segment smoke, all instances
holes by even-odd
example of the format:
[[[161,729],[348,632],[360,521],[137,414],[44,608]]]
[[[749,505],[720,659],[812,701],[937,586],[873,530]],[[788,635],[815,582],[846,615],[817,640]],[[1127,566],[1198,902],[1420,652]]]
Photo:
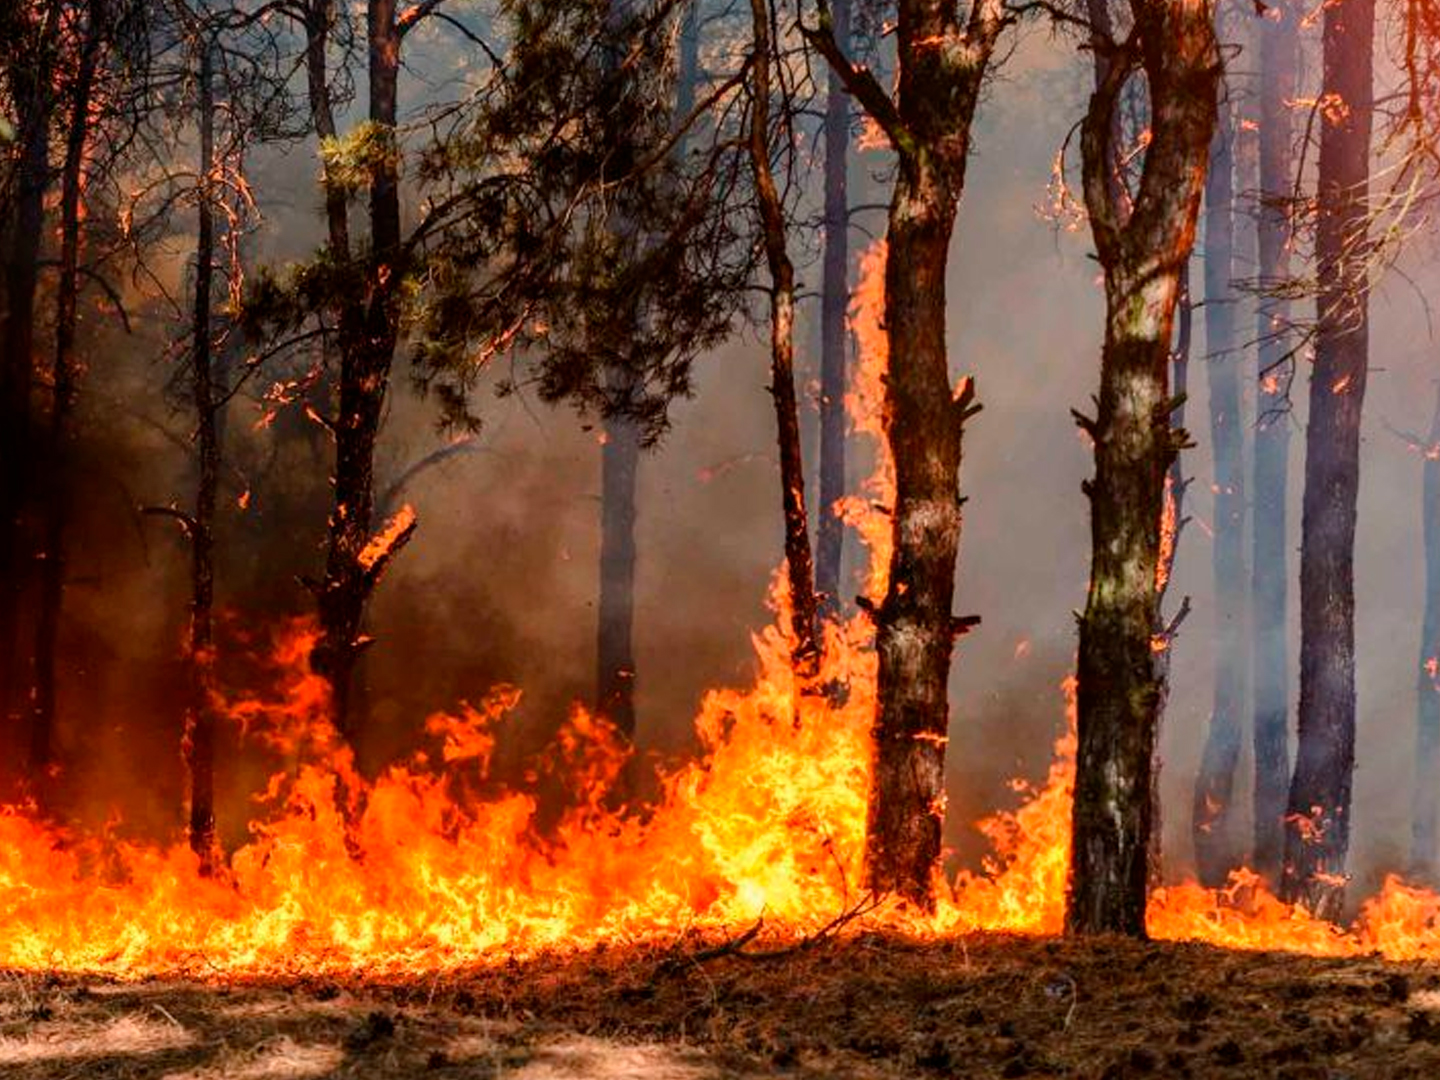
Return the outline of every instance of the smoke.
[[[983,626],[959,642],[953,672],[948,843],[971,865],[982,848],[972,821],[1015,800],[1009,780],[1043,778],[1064,713],[1060,684],[1073,663],[1075,609],[1083,606],[1089,559],[1087,508],[1079,487],[1092,465],[1068,411],[1084,405],[1097,384],[1102,302],[1086,233],[1062,234],[1038,216],[1055,154],[1082,108],[1088,78],[1068,42],[1028,35],[983,107],[950,266],[952,373],[975,375],[984,412],[968,429],[961,483],[967,502],[955,611],[983,616]],[[475,404],[484,424],[474,449],[420,474],[404,494],[420,514],[420,531],[378,589],[368,628],[377,640],[361,672],[369,721],[361,764],[373,771],[413,750],[427,716],[507,682],[524,691],[496,767],[503,773],[546,742],[572,701],[592,698],[598,551],[599,441],[575,415],[518,395],[500,400],[482,383]],[[121,339],[92,321],[70,584],[67,597],[59,743],[67,793],[80,817],[96,823],[118,809],[135,829],[172,836],[181,827],[180,654],[188,587],[185,545],[158,522],[140,522],[134,508],[188,498],[187,421],[156,395],[164,333]],[[705,689],[743,680],[753,661],[748,635],[767,620],[762,597],[783,550],[779,484],[763,348],[746,334],[699,362],[694,399],[676,404],[673,431],[641,464],[636,648],[641,749],[671,756],[691,748],[691,718]],[[1395,283],[1376,294],[1357,559],[1360,726],[1352,866],[1362,894],[1405,852],[1414,733],[1414,670],[1421,601],[1420,459],[1382,425],[1425,431],[1433,404],[1432,343],[1421,296],[1438,283],[1423,251],[1407,263],[1416,290]],[[300,576],[317,572],[328,492],[328,446],[298,408],[257,429],[262,411],[243,394],[230,410],[221,540],[220,602],[244,628],[307,608]],[[1188,423],[1198,446],[1183,458],[1192,483],[1170,599],[1190,595],[1194,611],[1174,645],[1173,686],[1162,739],[1165,851],[1172,876],[1189,868],[1190,791],[1208,719],[1215,634],[1208,545],[1211,505],[1203,319],[1197,322]],[[310,149],[257,155],[250,171],[268,218],[253,257],[273,263],[306,255],[320,239]],[[380,462],[381,486],[442,443],[433,403],[416,398],[398,374]],[[269,761],[232,738],[219,749],[220,814],[225,837],[237,840]],[[1292,583],[1297,578],[1305,372],[1295,383],[1291,468]],[[1298,654],[1298,588],[1291,586],[1291,656]],[[869,181],[856,201],[884,202],[884,185]],[[1249,792],[1248,746],[1236,790]],[[881,227],[873,211],[856,224]]]

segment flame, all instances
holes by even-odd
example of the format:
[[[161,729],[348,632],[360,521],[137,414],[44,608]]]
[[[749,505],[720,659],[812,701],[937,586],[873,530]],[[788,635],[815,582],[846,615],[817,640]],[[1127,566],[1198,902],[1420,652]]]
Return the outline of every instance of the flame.
[[[362,971],[379,976],[439,972],[505,955],[733,931],[761,918],[778,934],[805,934],[856,908],[862,867],[876,668],[867,616],[826,626],[820,684],[845,686],[845,695],[799,694],[792,672],[781,574],[776,576],[771,602],[783,615],[753,636],[757,673],[750,687],[710,691],[695,718],[699,755],[662,773],[659,799],[643,816],[614,806],[629,751],[607,722],[576,706],[530,775],[558,784],[566,798],[558,820],[541,821],[535,790],[505,788],[489,770],[506,719],[521,693],[508,686],[424,722],[427,747],[368,781],[329,722],[325,685],[305,665],[318,631],[305,619],[275,632],[252,691],[214,704],[246,735],[280,752],[288,763],[258,794],[248,840],[213,879],[204,877],[189,847],[80,835],[18,806],[0,808],[0,969],[85,971],[130,978],[163,975],[223,976]],[[855,922],[929,937],[985,929],[1050,935],[1062,929],[1076,745],[1073,680],[1064,687],[1069,704],[1046,780],[1036,788],[1017,783],[1021,805],[977,823],[993,850],[980,869],[944,882],[933,914],[886,902]],[[1253,873],[1240,871],[1218,892],[1188,882],[1155,890],[1148,924],[1152,935],[1251,949],[1290,949],[1331,956],[1379,952],[1394,958],[1440,957],[1440,897],[1391,877],[1348,932],[1276,900]],[[851,315],[862,358],[847,404],[856,430],[875,438],[876,473],[844,512],[870,545],[869,594],[883,594],[889,549],[893,472],[879,428],[886,356],[882,324],[885,248],[867,251]]]

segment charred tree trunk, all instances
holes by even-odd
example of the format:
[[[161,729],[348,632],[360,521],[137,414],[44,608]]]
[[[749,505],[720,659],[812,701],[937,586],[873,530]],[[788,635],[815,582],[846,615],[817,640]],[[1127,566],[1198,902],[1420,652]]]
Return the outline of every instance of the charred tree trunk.
[[[817,610],[804,488],[804,470],[794,372],[794,328],[795,294],[794,268],[788,254],[784,210],[771,168],[770,125],[771,67],[770,13],[768,0],[751,0],[753,46],[751,65],[752,109],[748,148],[768,269],[770,274],[772,395],[776,412],[787,569],[791,609],[792,663],[796,676],[803,681],[813,678],[818,670]]]
[[[1412,841],[1410,863],[1412,872],[1423,881],[1434,881],[1436,869],[1437,840],[1440,836],[1440,396],[1427,441],[1421,446],[1423,465],[1422,525],[1425,562],[1425,600],[1417,669],[1416,771],[1412,805]]]
[[[1160,698],[1157,708],[1157,748],[1169,699],[1169,675],[1175,639],[1180,625],[1189,614],[1189,598],[1185,596],[1173,618],[1167,618],[1164,604],[1177,559],[1181,535],[1188,519],[1184,515],[1185,495],[1190,482],[1184,475],[1181,457],[1177,454],[1167,474],[1157,586],[1157,614],[1153,641],[1157,680],[1160,686]],[[1191,272],[1188,261],[1181,273],[1180,293],[1177,305],[1175,344],[1171,364],[1174,407],[1169,420],[1174,429],[1183,430],[1185,422],[1185,406],[1193,344],[1194,307],[1191,291]],[[1148,855],[1150,885],[1158,887],[1163,881],[1161,799],[1162,758],[1157,749],[1152,761],[1151,788],[1152,819]]]
[[[367,604],[385,566],[414,531],[413,514],[378,535],[373,535],[374,459],[398,333],[400,284],[407,270],[401,236],[396,115],[401,26],[397,23],[394,0],[370,0],[366,8],[369,55],[369,120],[388,152],[372,153],[369,169],[370,253],[361,297],[345,303],[351,310],[341,312],[338,411],[333,423],[336,452],[333,507],[329,523],[325,577],[318,590],[320,637],[311,656],[312,667],[329,683],[336,727],[353,746],[359,734],[354,728],[349,699],[357,657],[368,643],[362,631]],[[336,229],[327,191],[333,244]]]
[[[328,47],[332,6],[329,0],[310,0],[305,12],[304,28],[306,41],[305,61],[309,104],[312,124],[319,140],[335,139],[337,133],[328,75]],[[330,254],[337,260],[348,261],[350,253],[348,212],[346,194],[342,185],[326,175],[322,177]]]
[[[638,466],[641,452],[641,434],[637,422],[623,415],[605,420],[602,453],[600,587],[597,638],[597,708],[627,738],[633,739],[636,728],[634,689],[636,671],[633,650]]]
[[[1097,415],[1081,421],[1094,443],[1096,475],[1085,487],[1091,505],[1092,563],[1088,600],[1080,625],[1078,660],[1078,743],[1067,929],[1073,933],[1119,932],[1142,937],[1145,931],[1147,856],[1152,820],[1151,779],[1158,711],[1163,695],[1155,642],[1165,478],[1186,436],[1171,427],[1170,351],[1182,272],[1193,248],[1195,225],[1215,117],[1219,61],[1209,3],[1131,0],[1136,50],[1121,52],[1092,97],[1083,123],[1081,140],[1086,204],[1105,281],[1106,320]],[[1149,93],[1152,134],[1131,213],[1117,217],[1110,179],[1115,112],[1123,87],[1138,63],[1143,69]]]
[[[18,141],[20,149],[15,169],[9,243],[4,265],[4,320],[0,327],[0,453],[0,726],[16,722],[23,706],[29,666],[19,653],[20,616],[27,572],[22,532],[22,517],[28,494],[28,471],[33,465],[33,393],[35,301],[44,227],[44,200],[50,184],[50,132],[53,109],[52,44],[58,4],[49,4],[36,31],[33,67],[17,63],[12,84],[19,121]]]
[[[1258,308],[1258,379],[1253,461],[1253,541],[1251,557],[1251,677],[1253,689],[1254,827],[1252,858],[1254,869],[1273,885],[1278,884],[1284,843],[1283,822],[1290,774],[1289,753],[1287,623],[1289,556],[1287,509],[1289,422],[1287,399],[1290,370],[1289,303],[1282,290],[1289,277],[1292,167],[1291,99],[1295,96],[1298,45],[1297,14],[1289,0],[1282,0],[1268,9],[1276,17],[1263,19],[1260,34],[1261,70],[1260,99],[1260,199],[1257,234],[1261,293]]]
[[[201,45],[198,76],[198,115],[200,142],[195,289],[191,349],[191,389],[197,424],[196,435],[199,472],[191,531],[191,611],[189,644],[190,691],[182,748],[190,779],[189,843],[205,875],[212,873],[217,855],[214,804],[214,758],[213,665],[214,529],[221,452],[212,356],[212,317],[211,306],[215,244],[213,195],[215,106],[213,80],[214,43],[207,39]]]
[[[44,789],[53,765],[53,735],[57,696],[57,647],[66,569],[65,541],[69,517],[69,454],[70,422],[75,403],[77,371],[75,350],[78,316],[80,227],[86,149],[91,123],[91,100],[100,45],[100,30],[93,4],[87,12],[78,66],[70,92],[71,109],[62,175],[61,213],[61,244],[58,277],[52,399],[47,445],[51,471],[45,503],[40,572],[40,593],[35,646],[35,690],[31,712],[29,767],[34,782]]]
[[[944,800],[944,755],[948,732],[948,677],[955,638],[979,620],[952,615],[962,502],[958,486],[964,422],[977,410],[971,378],[951,386],[945,340],[947,258],[968,159],[970,132],[981,88],[1007,17],[996,0],[975,0],[963,26],[954,7],[943,0],[900,0],[897,25],[898,97],[892,100],[870,73],[850,66],[827,24],[807,34],[888,136],[898,156],[898,173],[889,209],[885,317],[890,356],[883,420],[896,475],[892,552],[885,598],[875,612],[878,662],[874,768],[867,818],[867,885],[878,893],[896,893],[925,908],[933,906],[933,880],[939,859]]]
[[[821,616],[837,620],[841,614],[840,580],[845,526],[839,514],[839,504],[846,494],[846,418],[844,398],[847,383],[849,278],[849,205],[847,183],[850,130],[850,99],[839,73],[830,71],[824,123],[824,183],[821,339],[819,489],[815,581]],[[851,44],[850,0],[836,0],[831,7],[836,43],[847,54]]]
[[[1343,901],[1343,877],[1350,830],[1355,718],[1354,587],[1353,569],[1359,471],[1360,427],[1368,364],[1368,204],[1375,0],[1348,0],[1325,9],[1323,36],[1323,93],[1338,95],[1344,114],[1321,125],[1317,186],[1316,256],[1318,268],[1317,331],[1307,430],[1301,561],[1301,653],[1297,756],[1287,804],[1282,896],[1329,917],[1338,914]]]
[[[1209,419],[1213,459],[1214,495],[1212,562],[1214,589],[1215,659],[1210,724],[1195,785],[1192,815],[1192,837],[1201,884],[1213,888],[1223,886],[1237,863],[1233,825],[1235,775],[1241,749],[1245,656],[1245,627],[1243,438],[1239,352],[1237,348],[1235,296],[1232,289],[1234,241],[1234,142],[1233,105],[1221,103],[1205,189],[1204,275],[1207,367],[1210,389]]]

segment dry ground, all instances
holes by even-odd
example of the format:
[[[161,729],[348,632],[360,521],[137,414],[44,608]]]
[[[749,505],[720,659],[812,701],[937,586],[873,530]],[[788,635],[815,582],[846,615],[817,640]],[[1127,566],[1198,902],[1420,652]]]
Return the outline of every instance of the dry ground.
[[[167,981],[125,984],[67,976],[0,975],[0,1076],[9,1080],[108,1077],[214,1080],[319,1077],[700,1080],[724,1077],[958,1077],[1211,1078],[1440,1078],[1440,966],[1226,952],[1202,946],[973,937],[933,945],[864,934],[777,958],[725,955],[696,961],[700,943],[668,949],[619,949],[501,964],[463,974],[396,982],[308,980],[230,985]]]

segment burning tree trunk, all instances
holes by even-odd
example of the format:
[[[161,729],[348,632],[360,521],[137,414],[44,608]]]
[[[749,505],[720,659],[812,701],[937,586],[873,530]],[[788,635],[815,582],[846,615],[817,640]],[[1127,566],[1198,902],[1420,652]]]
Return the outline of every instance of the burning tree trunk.
[[[1427,441],[1418,447],[1423,453],[1422,529],[1425,560],[1425,600],[1417,669],[1416,773],[1412,807],[1412,843],[1410,861],[1412,871],[1423,879],[1433,879],[1436,867],[1437,840],[1440,836],[1440,395]]]
[[[91,126],[91,102],[100,45],[100,28],[95,4],[86,8],[78,65],[70,91],[71,109],[61,183],[61,245],[58,276],[52,399],[47,445],[52,471],[45,507],[41,555],[40,592],[35,651],[35,688],[30,727],[30,773],[42,787],[51,769],[57,684],[56,652],[66,570],[65,539],[69,516],[67,469],[69,430],[76,394],[77,367],[74,353],[78,318],[80,222],[86,152]]]
[[[1215,116],[1219,60],[1209,4],[1198,0],[1131,0],[1132,44],[1116,45],[1110,71],[1092,96],[1081,130],[1085,200],[1105,281],[1106,323],[1097,416],[1080,422],[1093,441],[1097,475],[1084,486],[1091,503],[1092,569],[1086,609],[1081,619],[1078,662],[1078,744],[1067,928],[1073,933],[1119,932],[1143,936],[1151,814],[1151,775],[1158,710],[1163,694],[1155,650],[1167,644],[1156,640],[1165,477],[1186,437],[1170,425],[1169,361],[1182,270],[1189,259]],[[1151,132],[1137,193],[1127,219],[1118,218],[1110,183],[1114,116],[1125,82],[1142,68],[1149,93]]]
[[[340,300],[338,413],[332,423],[336,449],[333,510],[330,516],[325,575],[317,590],[320,633],[310,664],[330,684],[336,728],[353,744],[358,733],[352,727],[349,698],[357,656],[368,643],[362,632],[367,602],[386,565],[414,532],[414,513],[398,517],[373,536],[374,458],[399,328],[400,287],[407,270],[401,231],[399,200],[399,150],[396,129],[400,45],[404,30],[415,23],[399,24],[394,0],[370,0],[366,9],[369,50],[369,103],[365,163],[368,167],[371,251],[365,267],[362,295]],[[327,178],[327,200],[332,250],[344,234],[343,193]],[[327,91],[318,114],[330,110]],[[312,94],[317,79],[312,66]]]
[[[206,874],[212,871],[215,859],[213,666],[214,526],[221,454],[212,358],[211,302],[215,244],[214,231],[213,180],[216,166],[214,147],[214,42],[207,37],[200,45],[198,80],[198,115],[200,142],[195,289],[191,352],[191,389],[197,424],[196,435],[199,471],[194,512],[190,530],[192,591],[189,651],[190,683],[183,748],[190,779],[189,842]]]
[[[1253,541],[1251,561],[1254,785],[1254,834],[1252,858],[1254,869],[1273,884],[1279,880],[1283,839],[1283,819],[1289,779],[1287,620],[1288,565],[1287,488],[1289,425],[1287,404],[1290,349],[1288,332],[1289,305],[1282,292],[1289,275],[1292,164],[1290,110],[1295,91],[1298,44],[1296,11],[1287,0],[1269,6],[1261,27],[1260,158],[1258,241],[1260,298],[1258,312],[1258,384],[1253,466]]]
[[[752,109],[748,147],[768,268],[770,276],[772,393],[776,412],[785,528],[785,547],[791,610],[792,662],[797,678],[812,679],[818,669],[817,610],[804,490],[804,472],[794,374],[794,327],[795,293],[794,270],[787,249],[785,213],[771,168],[770,124],[771,68],[770,12],[768,0],[751,0],[753,38],[751,64]]]
[[[17,111],[19,153],[12,182],[13,206],[7,213],[10,234],[4,269],[5,302],[0,335],[0,459],[0,724],[9,722],[21,706],[27,666],[19,656],[19,629],[25,578],[21,521],[28,490],[28,469],[33,467],[32,424],[35,300],[43,234],[44,202],[50,183],[50,131],[53,107],[52,66],[58,3],[47,4],[33,34],[34,50],[27,63],[20,59],[12,66],[11,91]]]
[[[885,320],[890,356],[883,420],[896,472],[893,543],[886,596],[875,612],[878,660],[875,758],[867,824],[867,883],[875,892],[896,893],[924,907],[933,905],[932,883],[939,856],[944,799],[944,753],[948,729],[948,678],[954,639],[979,620],[955,617],[951,611],[961,519],[958,479],[964,422],[977,410],[971,378],[951,387],[945,341],[947,255],[967,163],[971,127],[981,88],[1007,17],[997,0],[975,0],[963,25],[956,8],[945,0],[900,0],[897,25],[898,97],[892,100],[869,71],[852,66],[840,50],[828,21],[807,35],[887,135],[898,156],[898,174],[889,209]]]
[[[846,420],[844,400],[847,379],[849,276],[849,210],[847,179],[850,126],[850,99],[840,75],[832,69],[829,75],[824,126],[824,250],[822,276],[819,485],[815,586],[822,616],[837,619],[841,613],[840,576],[843,557],[844,524],[837,510],[846,493]],[[851,44],[850,0],[836,0],[832,7],[833,31],[840,52],[847,53]]]
[[[1368,361],[1368,202],[1375,0],[1347,0],[1324,10],[1322,100],[1336,101],[1321,126],[1317,184],[1316,256],[1318,267],[1317,331],[1307,430],[1301,554],[1301,659],[1297,757],[1287,805],[1281,896],[1332,918],[1340,912],[1349,835],[1354,756],[1355,684],[1353,563],[1359,477],[1359,440]]]
[[[1220,107],[1205,188],[1204,274],[1207,366],[1210,388],[1209,420],[1214,467],[1214,535],[1212,561],[1214,588],[1215,657],[1211,720],[1194,791],[1192,835],[1200,881],[1208,887],[1222,887],[1236,863],[1232,825],[1235,775],[1241,749],[1245,659],[1244,622],[1244,526],[1245,508],[1241,390],[1232,281],[1234,240],[1234,106],[1227,102]]]

